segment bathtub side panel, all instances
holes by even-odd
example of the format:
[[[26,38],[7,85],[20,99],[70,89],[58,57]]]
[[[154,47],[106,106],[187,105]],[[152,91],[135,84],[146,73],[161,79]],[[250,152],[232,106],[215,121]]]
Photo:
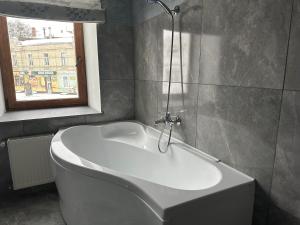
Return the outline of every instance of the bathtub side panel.
[[[252,218],[254,198],[254,182],[251,183],[239,186],[205,197],[202,199],[196,200],[187,204],[185,204],[170,214],[170,225],[215,225],[252,225]]]
[[[124,188],[109,182],[102,180],[100,180],[77,173],[70,171],[55,163],[55,179],[59,194],[62,213],[65,220],[68,225],[93,225],[97,224],[106,225],[165,225],[165,223],[149,208],[147,204],[133,193]]]

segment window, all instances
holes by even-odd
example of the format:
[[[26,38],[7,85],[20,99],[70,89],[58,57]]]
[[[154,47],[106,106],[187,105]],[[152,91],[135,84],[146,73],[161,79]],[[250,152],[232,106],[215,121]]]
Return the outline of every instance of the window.
[[[64,87],[68,87],[69,86],[68,83],[68,77],[64,76],[63,79]]]
[[[44,53],[44,64],[45,66],[49,66],[49,57],[48,53]]]
[[[33,66],[33,61],[32,54],[28,54],[28,64],[29,66]]]
[[[65,66],[66,64],[66,54],[63,52],[61,52],[61,66]]]
[[[17,60],[16,55],[13,54],[12,57],[12,63],[15,68],[18,64]]]
[[[83,25],[76,23],[49,21],[45,21],[33,19],[20,19],[9,17],[0,17],[0,67],[2,76],[6,106],[7,110],[20,110],[44,108],[71,106],[87,105],[87,96],[85,66],[85,60],[83,38]]]

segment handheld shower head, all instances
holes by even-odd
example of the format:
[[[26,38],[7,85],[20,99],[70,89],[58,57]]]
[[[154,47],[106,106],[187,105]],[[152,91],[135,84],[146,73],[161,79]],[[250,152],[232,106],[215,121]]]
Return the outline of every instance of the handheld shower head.
[[[158,4],[169,14],[172,16],[173,16],[173,12],[165,3],[160,0],[147,0],[147,3],[154,4],[152,3]]]

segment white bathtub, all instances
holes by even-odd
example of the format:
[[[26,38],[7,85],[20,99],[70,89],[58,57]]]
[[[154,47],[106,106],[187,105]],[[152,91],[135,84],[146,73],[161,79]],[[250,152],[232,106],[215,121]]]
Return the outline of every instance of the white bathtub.
[[[51,153],[56,184],[60,195],[60,203],[63,216],[68,225],[206,225],[250,225],[251,223],[254,194],[254,180],[247,176],[227,166],[218,160],[174,139],[166,154],[159,153],[157,146],[159,132],[151,128],[135,122],[120,122],[97,126],[79,126],[60,131],[54,137],[51,146]]]

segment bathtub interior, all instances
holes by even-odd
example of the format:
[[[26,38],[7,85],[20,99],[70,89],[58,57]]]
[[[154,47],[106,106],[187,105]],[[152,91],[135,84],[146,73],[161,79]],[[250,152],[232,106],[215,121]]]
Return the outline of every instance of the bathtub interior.
[[[71,152],[80,158],[107,169],[130,176],[175,189],[188,190],[203,190],[217,185],[222,180],[222,174],[220,170],[207,159],[199,157],[191,152],[185,150],[178,144],[172,144],[169,149],[168,153],[164,154],[159,153],[157,146],[157,134],[150,131],[140,124],[131,122],[123,122],[121,123],[116,123],[100,126],[83,126],[70,128],[64,131],[61,136],[61,140],[66,150]]]

